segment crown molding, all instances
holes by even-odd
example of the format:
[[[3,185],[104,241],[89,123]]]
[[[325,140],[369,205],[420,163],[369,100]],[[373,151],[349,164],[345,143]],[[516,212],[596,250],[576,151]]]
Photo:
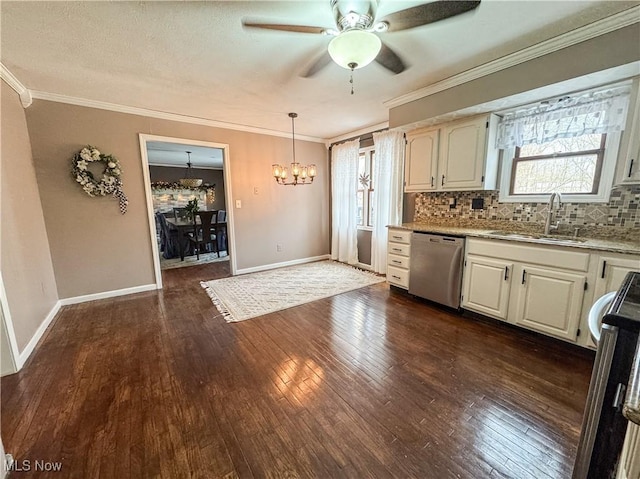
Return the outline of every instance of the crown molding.
[[[287,138],[291,138],[291,133],[250,126],[213,120],[197,117],[154,110],[99,101],[40,91],[32,90],[31,95],[33,99],[43,100],[111,111],[178,122],[193,124],[272,136]],[[296,135],[296,140],[301,140],[319,143],[325,143],[325,139],[311,136],[300,135]]]
[[[622,28],[640,22],[640,6],[635,6],[631,8],[539,43],[450,77],[414,91],[383,102],[384,106],[390,109],[451,88],[528,61]]]
[[[0,62],[0,77],[18,94],[23,108],[28,108],[32,104],[33,100],[30,90],[25,87],[8,69],[5,65]]]
[[[381,123],[369,126],[347,133],[341,135],[330,139],[325,140],[325,145],[328,147],[335,143],[356,137],[389,127],[389,123],[390,122],[386,121]]]

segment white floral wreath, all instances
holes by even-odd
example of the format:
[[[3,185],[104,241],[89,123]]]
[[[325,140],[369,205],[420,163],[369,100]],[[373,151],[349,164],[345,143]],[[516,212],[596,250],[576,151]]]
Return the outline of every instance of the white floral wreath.
[[[122,170],[118,161],[115,157],[109,154],[101,154],[97,148],[88,145],[74,155],[72,161],[72,173],[76,181],[81,185],[83,190],[91,197],[112,195],[119,199],[121,214],[126,213],[128,200],[122,189],[122,182],[120,178]],[[105,168],[99,181],[88,168],[88,167],[91,162],[99,162],[104,163]]]

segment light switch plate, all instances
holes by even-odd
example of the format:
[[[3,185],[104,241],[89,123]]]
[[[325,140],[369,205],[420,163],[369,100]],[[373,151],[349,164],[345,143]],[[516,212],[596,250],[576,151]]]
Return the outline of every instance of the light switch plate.
[[[242,204],[241,200],[237,199],[236,201],[235,199],[235,205],[237,209],[241,209],[242,208]]]

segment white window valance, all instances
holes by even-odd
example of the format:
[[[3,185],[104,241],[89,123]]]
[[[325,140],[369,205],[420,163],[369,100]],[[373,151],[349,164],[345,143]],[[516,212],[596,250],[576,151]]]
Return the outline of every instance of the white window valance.
[[[629,85],[603,90],[595,91],[573,97],[566,97],[554,102],[544,102],[536,106],[508,113],[499,121],[496,144],[497,148],[507,148],[534,143],[541,144],[560,138],[567,138],[579,136],[586,134],[599,134],[623,131],[627,117],[630,89]]]

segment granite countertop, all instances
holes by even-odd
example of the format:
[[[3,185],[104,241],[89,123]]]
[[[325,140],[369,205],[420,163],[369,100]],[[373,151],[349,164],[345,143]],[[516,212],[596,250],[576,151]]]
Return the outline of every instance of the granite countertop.
[[[531,224],[501,221],[492,221],[432,222],[421,222],[405,223],[401,225],[389,225],[389,228],[396,228],[429,233],[443,234],[464,237],[474,237],[507,241],[548,245],[631,254],[640,254],[640,235],[637,229],[615,229],[594,228],[582,227],[576,239],[567,231],[543,236],[541,226],[536,223]]]

